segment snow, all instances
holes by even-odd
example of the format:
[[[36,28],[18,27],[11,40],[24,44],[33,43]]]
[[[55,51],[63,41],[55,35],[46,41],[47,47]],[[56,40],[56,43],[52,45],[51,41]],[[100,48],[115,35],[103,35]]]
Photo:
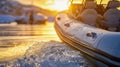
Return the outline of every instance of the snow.
[[[15,17],[14,17],[10,15],[0,15],[0,24],[4,23],[8,23],[15,22]]]
[[[38,20],[45,20],[45,16],[41,14],[42,15],[38,14],[39,15],[35,14],[34,17],[36,19],[33,19],[37,21]]]
[[[32,47],[31,47],[28,49],[23,57],[24,58],[13,60],[15,61],[11,61],[1,64],[0,63],[0,67],[92,67],[83,59],[84,58],[80,56],[83,55],[78,51],[72,49],[63,43],[58,42],[54,41],[50,41],[48,42],[35,42]]]
[[[55,21],[55,17],[51,16],[48,16],[48,21],[50,22],[54,22]]]
[[[16,20],[26,24],[29,24],[30,18],[31,17],[27,15],[24,15],[20,16],[16,16],[15,20],[16,18]],[[47,20],[47,16],[40,14],[34,14],[34,18],[33,16],[34,20],[34,23],[37,23],[37,21],[40,21],[38,22],[43,21]]]

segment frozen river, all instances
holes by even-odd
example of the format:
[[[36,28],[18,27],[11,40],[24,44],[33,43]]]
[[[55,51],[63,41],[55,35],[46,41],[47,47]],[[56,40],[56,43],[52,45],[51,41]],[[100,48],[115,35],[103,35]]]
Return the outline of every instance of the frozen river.
[[[46,23],[46,25],[18,25],[14,24],[8,25],[0,25],[0,67],[90,67],[90,66],[81,56],[82,54],[78,51],[72,49],[60,41],[60,40],[56,34],[54,28],[54,24],[52,23]]]

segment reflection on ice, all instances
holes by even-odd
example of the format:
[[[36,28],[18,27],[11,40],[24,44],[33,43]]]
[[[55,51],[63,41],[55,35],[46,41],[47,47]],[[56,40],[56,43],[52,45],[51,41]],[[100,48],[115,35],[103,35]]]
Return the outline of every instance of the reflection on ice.
[[[65,44],[54,41],[49,41],[51,42],[40,42],[34,43],[34,45],[28,49],[26,53],[22,59],[18,59],[14,61],[8,62],[4,64],[0,65],[0,67],[2,66],[5,67],[3,66],[8,67],[6,66],[13,67],[90,67],[90,65],[88,65],[88,64],[81,56],[80,52],[74,50],[70,48],[66,45]]]

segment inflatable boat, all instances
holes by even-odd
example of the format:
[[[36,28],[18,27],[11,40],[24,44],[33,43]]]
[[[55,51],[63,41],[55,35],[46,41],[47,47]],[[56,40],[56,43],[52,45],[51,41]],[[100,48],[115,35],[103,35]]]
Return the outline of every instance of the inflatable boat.
[[[69,17],[68,13],[64,12],[60,12],[62,13],[59,13],[56,17],[54,26],[57,33],[60,38],[63,42],[67,43],[71,46],[75,48],[80,51],[83,55],[88,61],[89,62],[94,66],[99,67],[120,67],[120,51],[119,53],[120,49],[120,33],[118,32],[114,32],[110,31],[94,26],[87,24],[74,18]]]
[[[63,41],[67,43],[72,45],[74,47],[78,49],[80,49],[81,52],[87,56],[87,57],[92,59],[91,61],[93,62],[92,60],[98,60],[97,65],[100,65],[100,67],[105,67],[106,65],[111,66],[115,66],[113,65],[118,66],[116,65],[120,66],[120,51],[119,53],[120,49],[120,33],[118,32],[112,32],[104,30],[90,26],[82,23],[73,19],[69,19],[66,14],[59,14],[57,17],[55,24],[55,28],[58,35],[61,39]],[[65,24],[67,23],[68,25]],[[102,65],[104,66],[101,66]]]

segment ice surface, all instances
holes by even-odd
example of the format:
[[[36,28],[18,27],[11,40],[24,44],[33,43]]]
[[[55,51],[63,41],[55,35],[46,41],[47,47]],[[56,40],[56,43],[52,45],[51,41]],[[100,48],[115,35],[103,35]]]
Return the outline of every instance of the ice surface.
[[[22,59],[18,59],[13,61],[7,62],[3,64],[0,65],[0,67],[90,67],[90,65],[81,57],[81,53],[77,51],[72,49],[66,45],[62,43],[54,41],[51,41],[47,42],[38,42],[34,43],[34,45],[27,50],[26,53]]]

